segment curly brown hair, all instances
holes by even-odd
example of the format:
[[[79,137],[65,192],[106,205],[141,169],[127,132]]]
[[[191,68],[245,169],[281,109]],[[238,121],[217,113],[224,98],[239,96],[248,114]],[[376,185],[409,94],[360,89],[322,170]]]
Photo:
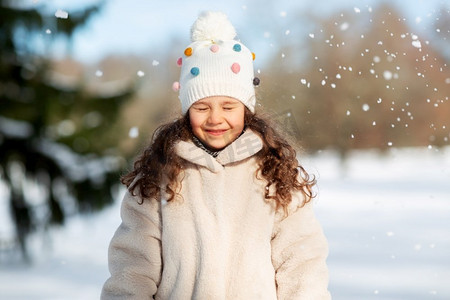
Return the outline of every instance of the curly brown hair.
[[[316,181],[314,176],[310,176],[299,163],[296,157],[296,151],[278,131],[272,122],[268,118],[259,116],[246,108],[244,120],[246,129],[250,129],[261,137],[264,147],[256,154],[259,166],[255,174],[258,179],[264,179],[266,183],[264,197],[267,201],[274,200],[277,208],[282,207],[287,214],[287,208],[292,200],[292,192],[299,191],[306,197],[303,205],[316,196],[312,191]],[[184,160],[175,153],[175,145],[179,140],[186,141],[192,139],[192,132],[189,119],[189,112],[186,115],[166,124],[162,125],[156,129],[152,137],[150,144],[137,159],[134,164],[134,169],[130,172],[121,177],[121,181],[134,196],[137,187],[143,202],[147,198],[160,199],[161,187],[165,185],[165,191],[169,196],[168,202],[174,199],[180,183],[179,176],[183,169]],[[276,192],[271,196],[269,187],[273,185]]]

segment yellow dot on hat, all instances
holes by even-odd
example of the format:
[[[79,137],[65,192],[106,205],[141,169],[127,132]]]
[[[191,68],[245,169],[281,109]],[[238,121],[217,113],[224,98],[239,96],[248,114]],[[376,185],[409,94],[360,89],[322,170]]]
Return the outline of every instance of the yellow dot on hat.
[[[238,74],[240,71],[240,65],[237,63],[233,63],[231,67],[231,70],[234,72],[232,73]]]
[[[189,47],[185,49],[184,54],[187,56],[191,56],[192,55],[192,51],[193,51],[191,47]]]
[[[252,59],[255,60],[255,53],[252,52]]]
[[[210,50],[214,53],[218,52],[219,50],[219,46],[217,44],[213,44],[210,48]]]

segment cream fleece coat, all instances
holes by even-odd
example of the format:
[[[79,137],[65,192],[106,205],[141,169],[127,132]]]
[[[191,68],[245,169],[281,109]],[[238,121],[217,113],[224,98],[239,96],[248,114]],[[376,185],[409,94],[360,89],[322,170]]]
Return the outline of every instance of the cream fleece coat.
[[[276,211],[274,205],[264,199],[265,182],[254,175],[258,167],[255,155],[262,147],[262,140],[251,131],[247,131],[214,158],[190,142],[178,142],[176,152],[187,161],[179,197],[170,202],[145,199],[142,205],[138,204],[139,198],[126,193],[121,210],[122,223],[112,239],[109,250],[109,265],[111,276],[103,286],[101,299],[246,299],[291,299],[313,300],[330,299],[326,261],[328,250],[327,243],[321,228],[314,215],[311,202],[300,208],[303,200],[301,193],[294,194],[289,216],[285,217],[282,210]]]

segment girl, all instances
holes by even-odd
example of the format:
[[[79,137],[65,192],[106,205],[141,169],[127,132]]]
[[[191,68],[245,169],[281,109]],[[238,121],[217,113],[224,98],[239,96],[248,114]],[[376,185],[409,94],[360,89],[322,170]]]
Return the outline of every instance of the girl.
[[[236,33],[225,15],[215,12],[201,14],[191,29],[192,42],[178,61],[181,68],[180,82],[175,84],[182,106],[182,116],[173,122],[162,126],[155,132],[151,144],[135,162],[133,170],[121,179],[128,189],[123,201],[121,211],[122,223],[112,239],[109,250],[109,264],[111,276],[104,285],[101,299],[331,299],[327,290],[328,278],[326,263],[327,243],[320,226],[314,216],[311,200],[314,181],[298,163],[295,151],[269,123],[255,114],[255,93],[253,84],[259,81],[253,77],[253,54],[241,43],[234,40]]]

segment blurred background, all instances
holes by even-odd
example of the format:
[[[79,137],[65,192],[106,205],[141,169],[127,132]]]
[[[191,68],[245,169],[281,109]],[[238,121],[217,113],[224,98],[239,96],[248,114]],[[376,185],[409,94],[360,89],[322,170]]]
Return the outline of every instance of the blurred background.
[[[240,40],[256,54],[255,69],[262,82],[257,89],[260,110],[271,115],[301,144],[300,161],[319,178],[317,214],[330,241],[330,289],[334,299],[450,299],[450,25],[450,2],[443,0],[353,0],[277,0],[187,1],[119,0],[0,0],[0,295],[6,299],[98,299],[102,285],[107,276],[107,246],[120,221],[119,208],[123,190],[118,178],[131,167],[134,157],[148,142],[157,125],[180,112],[177,95],[171,88],[179,73],[176,61],[189,43],[189,28],[202,10],[220,10],[226,13],[236,28]]]

